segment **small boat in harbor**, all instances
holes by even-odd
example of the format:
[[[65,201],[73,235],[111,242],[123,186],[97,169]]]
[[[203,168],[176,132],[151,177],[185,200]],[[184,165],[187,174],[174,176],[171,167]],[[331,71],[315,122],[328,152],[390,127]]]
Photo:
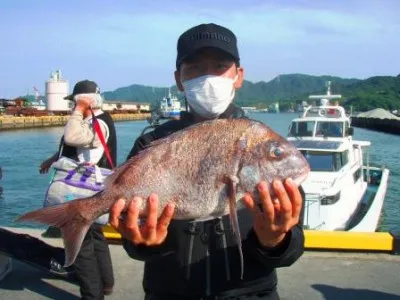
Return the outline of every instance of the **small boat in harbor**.
[[[168,96],[164,97],[160,102],[159,111],[163,119],[179,119],[181,110],[181,104],[179,100],[176,96],[172,96],[172,95],[169,89],[169,91]]]
[[[329,101],[340,98],[342,95],[330,95],[330,83],[328,83],[328,91],[326,95],[310,95],[311,99],[320,99],[321,105],[307,107],[301,116],[292,120],[287,138],[301,151],[310,164],[311,172],[302,185],[305,193],[304,224],[304,229],[333,231],[337,230],[363,232],[374,232],[378,227],[387,187],[389,175],[389,171],[386,167],[370,166],[367,148],[372,144],[368,141],[357,141],[353,139],[353,130],[350,119],[346,114],[344,108],[338,105],[330,105]]]
[[[176,96],[172,96],[169,88],[168,95],[164,97],[158,104],[155,109],[151,110],[151,116],[147,120],[150,125],[144,128],[141,134],[144,134],[148,130],[156,127],[160,125],[162,121],[174,119],[179,119],[182,109],[180,100]]]

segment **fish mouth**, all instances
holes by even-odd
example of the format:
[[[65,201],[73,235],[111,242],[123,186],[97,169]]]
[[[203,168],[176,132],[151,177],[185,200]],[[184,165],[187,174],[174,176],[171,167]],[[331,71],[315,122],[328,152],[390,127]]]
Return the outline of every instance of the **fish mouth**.
[[[307,166],[308,167],[303,168],[301,172],[300,173],[301,175],[295,179],[294,180],[295,184],[298,186],[300,186],[303,181],[308,177],[310,170],[311,169]]]

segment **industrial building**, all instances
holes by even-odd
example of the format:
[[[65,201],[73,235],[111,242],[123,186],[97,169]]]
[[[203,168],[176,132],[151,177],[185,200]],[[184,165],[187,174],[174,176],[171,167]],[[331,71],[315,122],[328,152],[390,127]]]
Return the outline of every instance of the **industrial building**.
[[[71,109],[71,105],[70,101],[63,100],[68,95],[69,91],[69,85],[68,81],[63,79],[61,75],[61,71],[57,70],[56,72],[52,72],[50,78],[46,81],[45,85],[46,97],[47,101],[46,108],[49,111],[56,112],[63,111],[67,111]]]

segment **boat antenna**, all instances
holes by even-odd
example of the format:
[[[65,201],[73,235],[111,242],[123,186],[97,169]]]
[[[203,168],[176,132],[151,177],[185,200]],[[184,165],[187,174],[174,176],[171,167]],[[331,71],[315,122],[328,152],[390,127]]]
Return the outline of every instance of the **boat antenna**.
[[[327,95],[331,95],[331,81],[327,81]]]

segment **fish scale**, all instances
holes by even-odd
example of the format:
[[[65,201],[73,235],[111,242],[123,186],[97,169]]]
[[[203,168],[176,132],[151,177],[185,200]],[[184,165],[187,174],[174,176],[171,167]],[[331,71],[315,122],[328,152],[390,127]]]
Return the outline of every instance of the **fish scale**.
[[[154,142],[147,148],[136,155],[117,168],[114,173],[107,178],[104,190],[88,198],[73,200],[63,204],[26,213],[19,218],[20,221],[35,221],[59,227],[62,231],[66,254],[66,266],[72,265],[81,246],[83,238],[92,222],[107,211],[120,198],[125,198],[129,202],[135,195],[147,199],[152,192],[159,196],[159,215],[170,200],[176,205],[174,219],[193,220],[204,220],[230,214],[232,227],[237,241],[242,267],[241,277],[243,277],[243,259],[239,226],[240,222],[237,218],[237,203],[246,192],[252,193],[257,201],[256,185],[262,180],[266,180],[272,195],[271,183],[274,178],[282,180],[291,177],[299,185],[309,172],[308,163],[301,153],[291,144],[262,122],[246,119],[217,119],[196,124]],[[147,201],[142,201],[140,207],[140,217],[145,219],[147,211]]]

